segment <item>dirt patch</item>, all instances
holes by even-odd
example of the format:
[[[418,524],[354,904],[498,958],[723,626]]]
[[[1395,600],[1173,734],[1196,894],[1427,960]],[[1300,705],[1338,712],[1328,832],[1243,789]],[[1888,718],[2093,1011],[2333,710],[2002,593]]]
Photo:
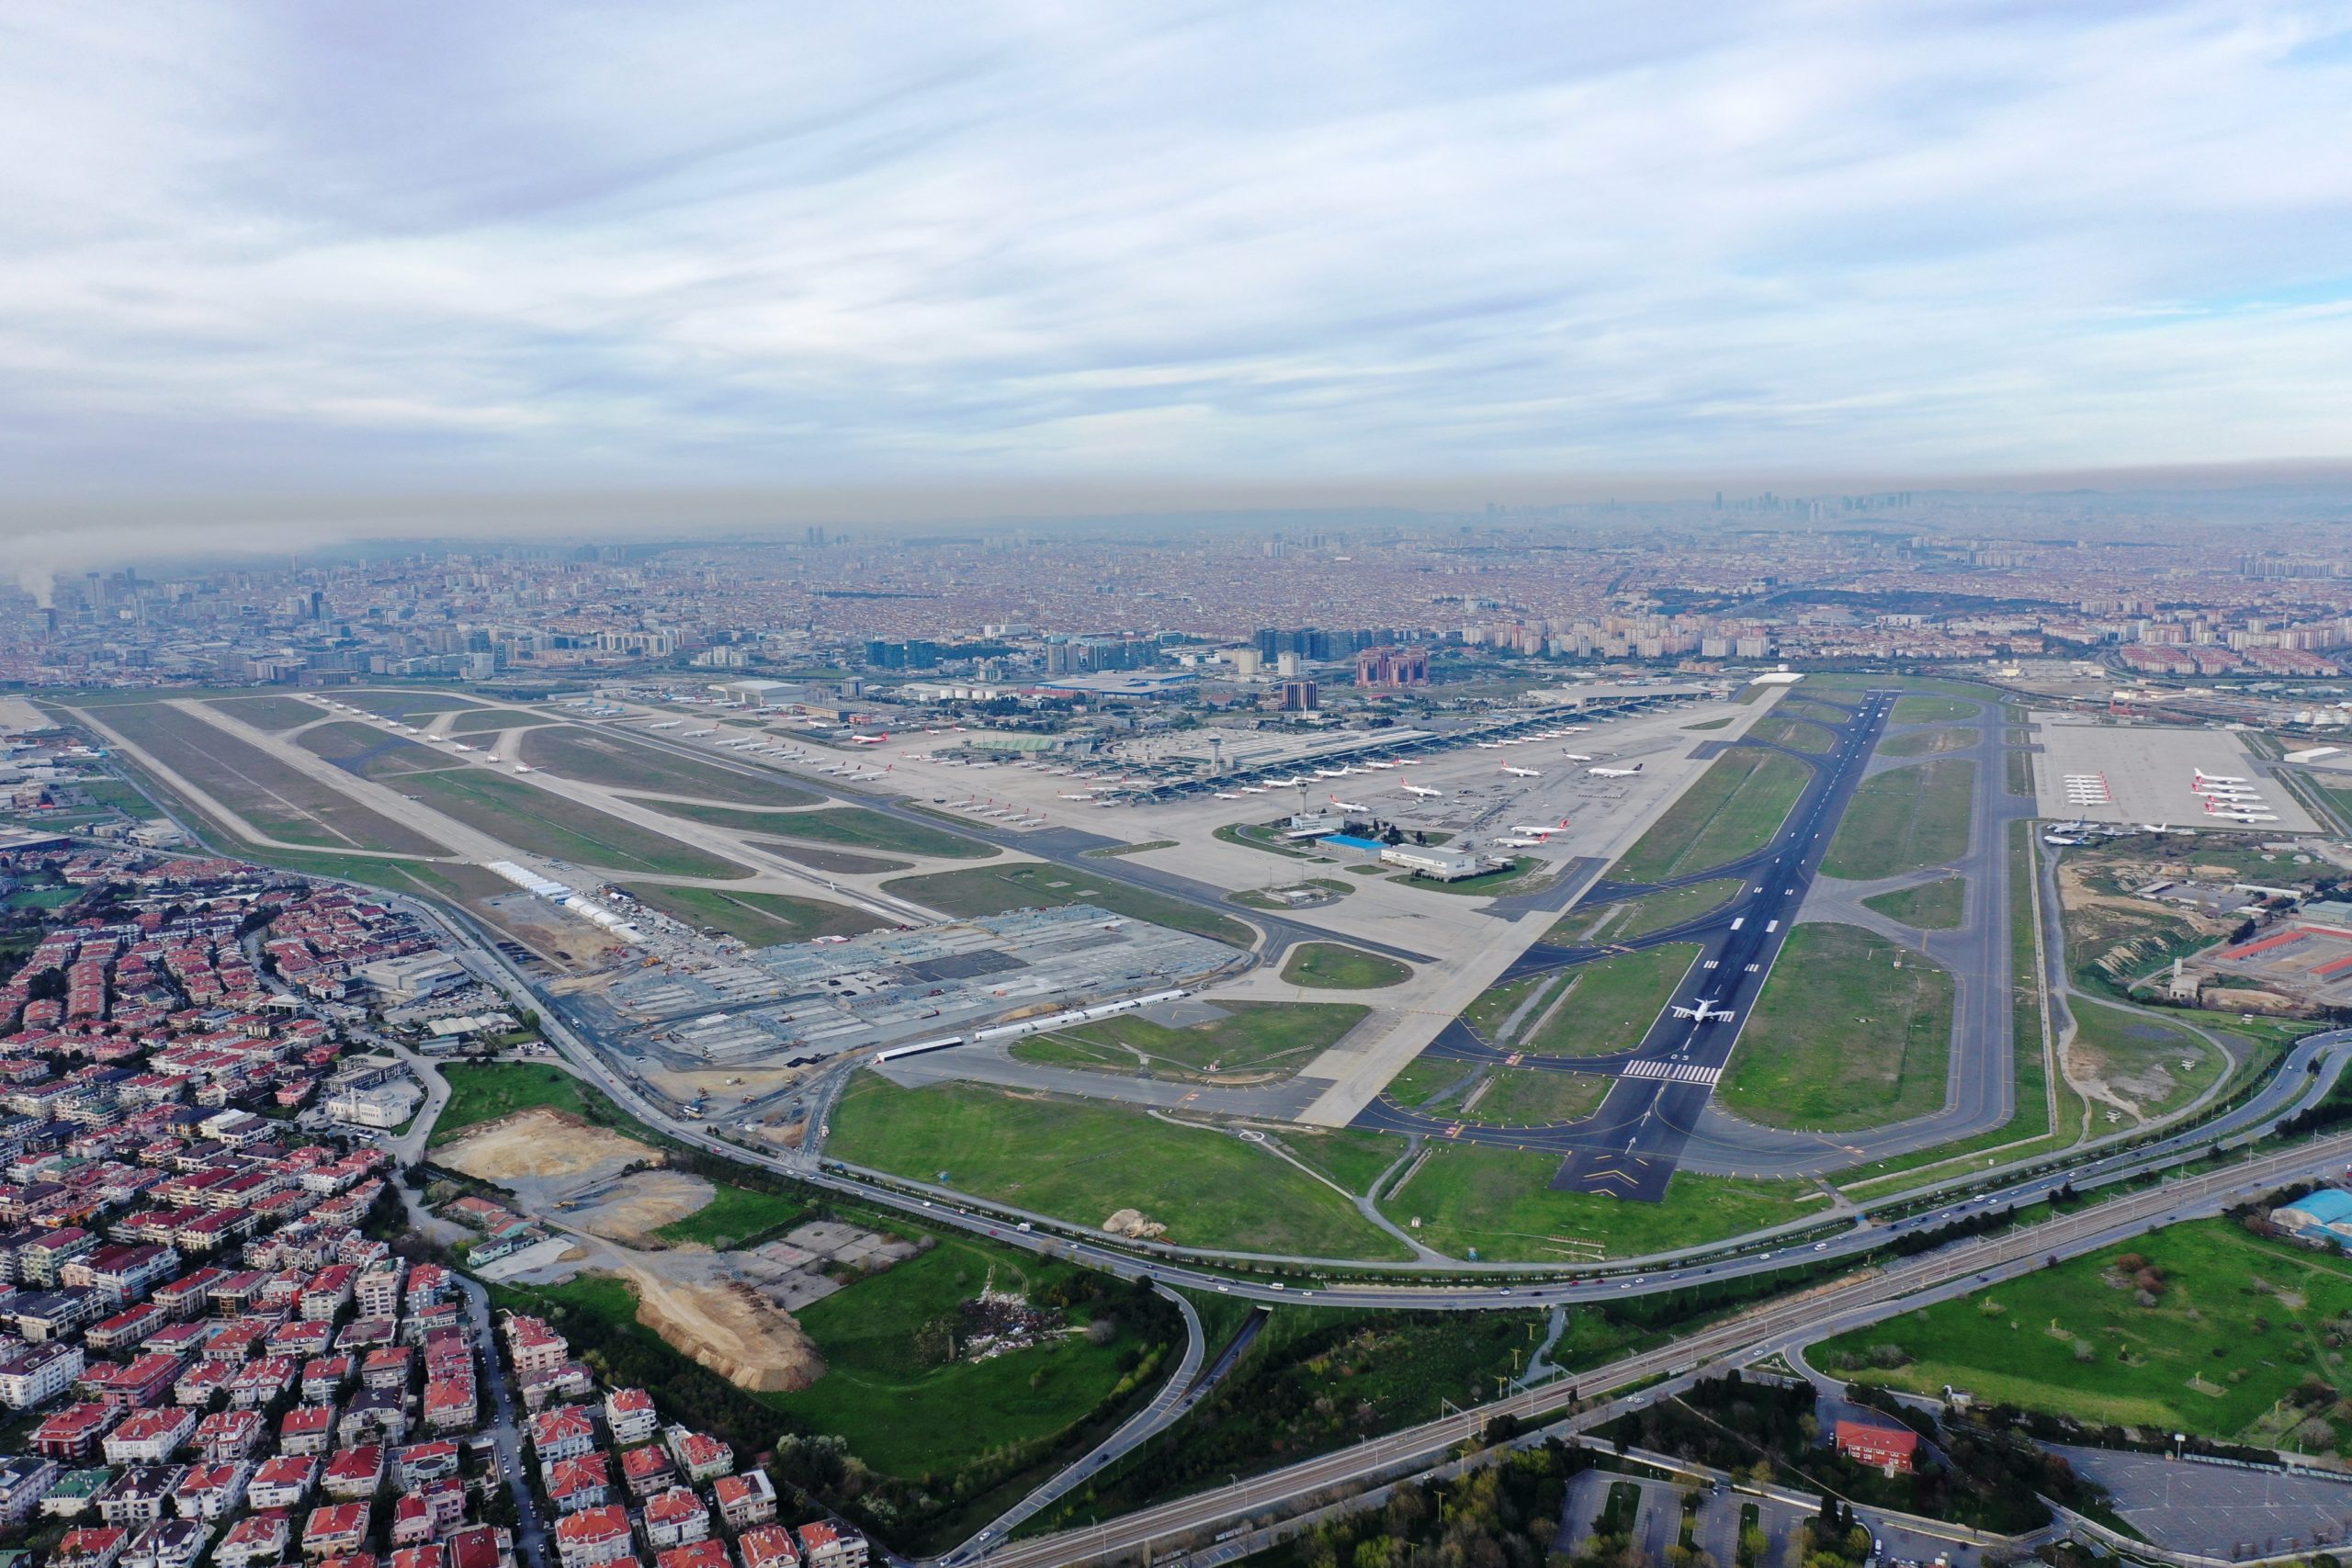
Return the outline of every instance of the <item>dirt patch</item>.
[[[673,1277],[634,1264],[624,1270],[639,1295],[639,1321],[673,1348],[707,1369],[752,1392],[785,1392],[807,1387],[825,1371],[821,1356],[794,1319],[769,1304],[752,1286],[740,1280],[701,1281]]]
[[[715,1194],[714,1185],[697,1175],[666,1170],[634,1172],[603,1187],[580,1192],[552,1205],[555,1217],[564,1224],[619,1241],[643,1245],[656,1229],[693,1214],[707,1205]]]
[[[540,1109],[521,1112],[468,1132],[436,1154],[436,1162],[479,1179],[506,1186],[516,1179],[544,1180],[586,1175],[609,1162],[659,1161],[659,1150],[557,1111]]]
[[[1155,1239],[1164,1235],[1167,1228],[1163,1224],[1151,1220],[1137,1210],[1127,1208],[1115,1212],[1106,1219],[1102,1227],[1104,1232],[1135,1239]]]

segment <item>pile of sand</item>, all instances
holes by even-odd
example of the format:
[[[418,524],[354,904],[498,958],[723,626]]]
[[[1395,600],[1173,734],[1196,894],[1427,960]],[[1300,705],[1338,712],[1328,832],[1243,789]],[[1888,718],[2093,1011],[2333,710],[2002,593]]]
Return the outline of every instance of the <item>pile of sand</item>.
[[[1103,1223],[1102,1228],[1105,1233],[1140,1240],[1157,1239],[1165,1235],[1167,1228],[1163,1224],[1151,1220],[1136,1209],[1125,1208],[1113,1213]]]
[[[555,1111],[535,1108],[469,1131],[437,1152],[435,1162],[481,1179],[503,1184],[515,1178],[542,1179],[581,1175],[610,1161],[622,1166],[635,1160],[659,1161],[659,1150]]]
[[[704,1282],[677,1278],[641,1265],[631,1265],[626,1271],[639,1295],[639,1321],[657,1333],[666,1343],[703,1366],[752,1392],[785,1392],[808,1387],[826,1370],[817,1349],[794,1319],[766,1303],[749,1286],[739,1281]]]
[[[561,1222],[608,1238],[633,1244],[643,1243],[652,1231],[701,1211],[716,1194],[714,1184],[697,1175],[666,1169],[631,1173],[614,1184],[593,1203],[586,1202],[556,1215]]]

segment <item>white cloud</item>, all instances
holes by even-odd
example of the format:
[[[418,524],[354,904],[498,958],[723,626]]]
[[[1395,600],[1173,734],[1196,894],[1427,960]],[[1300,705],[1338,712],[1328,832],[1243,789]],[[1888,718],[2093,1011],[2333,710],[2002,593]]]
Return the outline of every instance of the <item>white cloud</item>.
[[[2352,54],[2317,6],[2052,6],[1194,5],[845,7],[319,6],[17,6],[0,37],[0,463],[17,494],[601,485],[1216,484],[1507,472],[1689,473],[1913,467],[1939,473],[2352,455]]]

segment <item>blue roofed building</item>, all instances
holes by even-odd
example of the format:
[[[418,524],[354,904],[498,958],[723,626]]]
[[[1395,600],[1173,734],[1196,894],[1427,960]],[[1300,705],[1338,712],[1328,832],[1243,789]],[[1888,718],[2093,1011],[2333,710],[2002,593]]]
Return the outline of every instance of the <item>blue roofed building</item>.
[[[2271,1222],[2300,1239],[2317,1245],[2352,1247],[2352,1194],[2335,1189],[2322,1189],[2270,1212]]]

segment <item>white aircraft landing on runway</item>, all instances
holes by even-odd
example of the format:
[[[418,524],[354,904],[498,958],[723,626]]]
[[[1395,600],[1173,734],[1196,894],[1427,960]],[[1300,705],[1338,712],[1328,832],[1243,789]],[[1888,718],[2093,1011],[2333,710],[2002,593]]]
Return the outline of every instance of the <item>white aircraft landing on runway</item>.
[[[1429,786],[1416,784],[1408,781],[1401,781],[1401,786],[1404,791],[1416,796],[1429,798],[1441,797],[1446,793],[1441,789]]]
[[[1509,775],[1522,778],[1542,777],[1540,769],[1515,766],[1505,764],[1500,771]]]
[[[1700,999],[1690,1006],[1675,1005],[1669,1010],[1676,1018],[1691,1020],[1702,1023],[1718,1021],[1731,1021],[1736,1016],[1731,1009],[1717,1006],[1706,999]]]

